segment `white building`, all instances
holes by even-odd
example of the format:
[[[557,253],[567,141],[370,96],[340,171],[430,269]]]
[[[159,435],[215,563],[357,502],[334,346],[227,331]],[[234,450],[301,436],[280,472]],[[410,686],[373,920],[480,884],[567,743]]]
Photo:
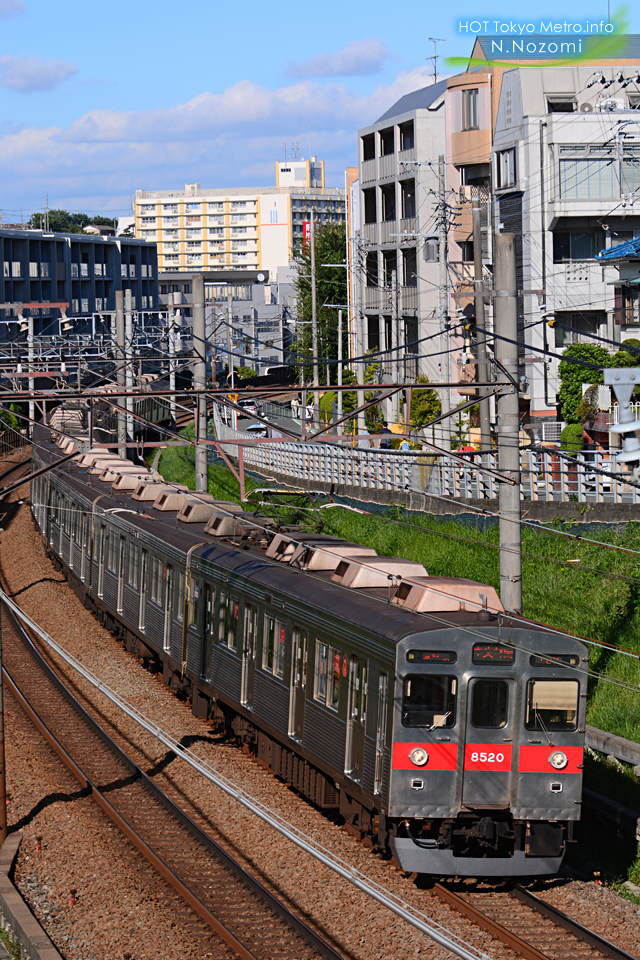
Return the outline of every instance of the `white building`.
[[[221,189],[202,189],[200,184],[186,184],[184,190],[168,191],[137,191],[135,200],[136,236],[158,243],[159,270],[168,271],[257,270],[275,277],[278,267],[286,266],[292,258],[296,242],[302,240],[305,221],[309,221],[312,210],[317,223],[342,222],[345,218],[344,188],[324,188],[324,164],[313,157],[311,161],[276,162],[276,187]]]

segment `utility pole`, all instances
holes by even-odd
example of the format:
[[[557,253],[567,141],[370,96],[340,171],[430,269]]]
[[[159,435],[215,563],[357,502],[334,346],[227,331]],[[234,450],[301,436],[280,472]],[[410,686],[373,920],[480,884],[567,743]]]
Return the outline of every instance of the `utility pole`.
[[[233,393],[234,385],[234,364],[231,352],[231,341],[233,314],[233,299],[231,286],[229,286],[227,296],[227,344],[228,370],[227,383],[229,384]],[[231,415],[235,426],[237,426],[237,416],[234,410]]]
[[[116,378],[118,387],[123,388],[125,384],[125,329],[124,306],[124,290],[116,290],[115,296],[116,310],[115,314],[116,326],[116,353],[117,359]],[[126,422],[124,410],[117,410],[118,453],[121,458],[126,459],[127,454],[126,439]],[[123,397],[119,397],[118,402],[121,407],[125,406]]]
[[[439,323],[442,379],[447,383],[451,381],[450,370],[450,342],[448,321],[449,301],[448,278],[448,258],[445,160],[444,155],[439,155],[438,162],[438,205],[439,209],[438,226],[439,251],[438,258],[438,319]],[[448,417],[441,421],[442,437],[441,443],[443,448],[450,449],[451,424]],[[450,388],[444,388],[441,392],[441,413],[446,414],[451,409]]]
[[[500,591],[502,603],[508,613],[522,614],[522,584],[520,508],[519,396],[515,386],[513,392],[501,394],[498,399],[498,434],[499,472],[513,478],[514,484],[499,481]],[[495,239],[495,309],[496,357],[506,373],[499,368],[498,373],[499,383],[510,384],[508,375],[518,384],[517,301],[515,238],[514,234],[496,234]]]
[[[131,288],[125,290],[125,359],[126,363],[125,370],[125,383],[128,394],[133,390],[133,348],[132,299]],[[126,434],[127,442],[130,443],[134,440],[133,409],[133,396],[127,396],[124,405],[127,411],[126,418]]]
[[[472,211],[474,258],[475,315],[477,326],[482,330],[486,330],[482,260],[481,215],[479,197],[472,197]],[[485,389],[480,388],[480,401],[479,405],[480,419],[481,448],[483,452],[490,453],[491,449],[490,414],[488,398],[484,397]],[[486,334],[479,334],[477,345],[477,381],[488,383],[489,375],[489,366],[487,362],[487,353]]]
[[[35,359],[34,336],[34,321],[31,309],[30,314],[27,320],[28,330],[27,334],[28,348],[28,366],[29,372],[33,372]],[[31,437],[33,435],[33,431],[35,415],[35,404],[32,398],[29,402],[29,417],[28,432]],[[30,379],[28,382],[29,388],[33,386],[35,381]]]
[[[319,376],[318,345],[317,310],[316,275],[315,246],[315,229],[314,212],[311,210],[310,219],[310,250],[311,272],[311,296],[312,330],[313,375],[314,395],[314,420],[319,419]]]
[[[193,371],[193,385],[196,392],[196,403],[197,421],[195,459],[195,470],[196,492],[206,493],[208,490],[207,445],[202,441],[207,439],[206,381],[206,349],[204,276],[200,273],[194,273],[192,282],[193,340],[195,361]]]
[[[359,278],[356,289],[357,293],[354,327],[354,341],[355,357],[360,359],[355,361],[355,371],[358,385],[357,400],[358,407],[362,407],[365,402],[364,380],[365,372],[363,359],[364,355],[364,317],[363,313],[365,272],[364,245],[363,239],[359,235],[356,242],[357,248],[357,266]],[[359,436],[363,435],[366,429],[365,412],[361,411],[357,416],[357,428]]]
[[[391,270],[391,310],[392,338],[393,360],[390,365],[394,372],[394,379],[397,385],[402,381],[400,353],[399,319],[398,314],[398,298],[397,269]],[[391,416],[388,418],[394,422],[397,420],[399,412],[400,393],[396,392],[390,402]]]
[[[1,622],[2,606],[0,603],[0,846],[4,845],[7,835],[7,819],[6,786],[5,743],[4,714],[3,691],[2,662],[2,629]]]
[[[338,309],[338,322],[337,367],[337,383],[340,388],[343,382],[342,375],[342,335],[343,313],[342,309]],[[337,415],[338,421],[342,417],[343,403],[342,394],[342,390],[337,390]],[[340,424],[337,429],[339,434],[342,434],[344,425]]]

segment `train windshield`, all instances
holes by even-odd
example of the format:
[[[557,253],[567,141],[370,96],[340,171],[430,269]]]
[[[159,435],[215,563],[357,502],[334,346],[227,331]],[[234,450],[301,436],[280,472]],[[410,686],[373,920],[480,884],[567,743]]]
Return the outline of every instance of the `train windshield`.
[[[455,722],[455,712],[457,677],[447,675],[410,675],[404,679],[404,687],[402,707],[402,725],[408,727],[427,727],[433,729],[437,727],[452,727]]]
[[[527,712],[525,725],[528,730],[561,731],[576,730],[577,721],[579,685],[577,681],[569,680],[535,680],[529,680],[527,695]]]

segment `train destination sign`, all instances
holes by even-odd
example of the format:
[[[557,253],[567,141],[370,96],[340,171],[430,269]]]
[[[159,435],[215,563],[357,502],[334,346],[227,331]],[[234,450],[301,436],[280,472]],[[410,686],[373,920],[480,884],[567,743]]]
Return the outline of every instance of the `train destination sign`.
[[[515,651],[513,648],[491,643],[478,643],[473,646],[472,653],[472,662],[475,664],[493,663],[506,664],[512,664],[515,660]]]

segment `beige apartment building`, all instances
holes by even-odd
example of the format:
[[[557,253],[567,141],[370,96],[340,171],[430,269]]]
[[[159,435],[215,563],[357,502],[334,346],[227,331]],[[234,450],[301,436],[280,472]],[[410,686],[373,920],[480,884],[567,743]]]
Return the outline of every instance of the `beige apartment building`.
[[[186,184],[184,190],[137,191],[135,201],[136,237],[157,243],[160,272],[229,271],[260,271],[275,277],[278,267],[287,266],[292,258],[296,245],[302,241],[305,221],[309,221],[312,211],[316,224],[345,221],[345,192],[343,188],[325,188],[324,183],[324,162],[313,157],[309,160],[276,161],[276,187],[203,189],[200,184]]]

